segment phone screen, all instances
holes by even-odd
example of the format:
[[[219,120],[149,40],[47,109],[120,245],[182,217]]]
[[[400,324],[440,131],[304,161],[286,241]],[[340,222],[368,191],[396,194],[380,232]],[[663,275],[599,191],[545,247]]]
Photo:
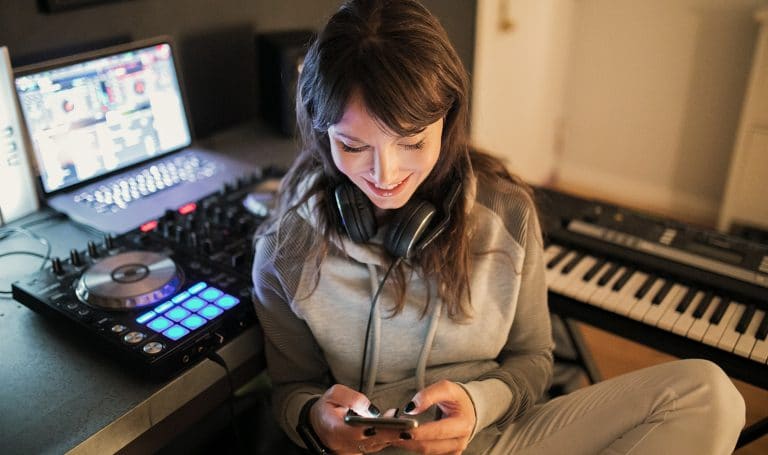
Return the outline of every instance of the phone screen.
[[[409,418],[381,417],[365,417],[354,415],[345,416],[345,422],[350,425],[384,428],[402,430],[409,430],[418,427],[418,421]]]

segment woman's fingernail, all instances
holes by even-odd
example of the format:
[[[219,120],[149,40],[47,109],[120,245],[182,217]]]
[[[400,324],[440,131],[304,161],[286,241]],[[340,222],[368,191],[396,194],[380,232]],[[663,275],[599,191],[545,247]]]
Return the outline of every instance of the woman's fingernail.
[[[368,437],[373,436],[376,434],[376,429],[373,427],[369,427],[364,430],[363,434]]]
[[[412,435],[411,434],[406,432],[402,432],[400,435],[400,438],[404,440],[408,440],[412,439]]]
[[[405,413],[409,413],[414,410],[416,406],[414,402],[412,401],[411,401],[405,406],[404,411]]]
[[[369,412],[373,415],[377,417],[382,413],[380,411],[375,405],[371,404],[368,409]]]

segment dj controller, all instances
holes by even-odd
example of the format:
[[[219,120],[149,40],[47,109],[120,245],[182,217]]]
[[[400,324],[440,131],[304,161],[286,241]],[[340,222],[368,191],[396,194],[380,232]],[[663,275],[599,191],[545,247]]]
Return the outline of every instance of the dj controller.
[[[78,327],[77,332],[89,337],[144,376],[157,379],[168,379],[193,364],[256,323],[251,297],[252,237],[269,212],[271,192],[254,192],[262,183],[281,177],[281,172],[271,167],[225,185],[219,192],[175,210],[169,210],[160,219],[151,220],[134,230],[118,236],[105,235],[102,242],[89,241],[85,250],[72,249],[68,258],[54,257],[44,269],[12,284],[13,297],[27,307]]]

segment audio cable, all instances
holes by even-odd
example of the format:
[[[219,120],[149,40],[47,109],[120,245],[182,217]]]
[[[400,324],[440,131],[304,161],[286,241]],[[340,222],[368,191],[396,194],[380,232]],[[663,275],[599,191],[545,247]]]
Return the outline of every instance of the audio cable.
[[[394,268],[399,265],[403,258],[398,256],[390,265],[379,284],[375,293],[371,301],[365,335],[364,348],[360,372],[359,388],[359,392],[363,393],[365,371],[371,327],[375,305],[378,298],[389,275]]]
[[[227,399],[230,418],[230,425],[234,434],[236,444],[239,449],[244,449],[243,441],[241,437],[237,423],[237,419],[235,409],[235,391],[234,382],[232,378],[231,372],[225,360],[215,351],[211,351],[207,356],[208,359],[224,368],[229,388],[229,395]]]
[[[46,239],[22,227],[7,227],[0,229],[0,241],[4,240],[15,234],[22,234],[35,240],[42,244],[46,249],[45,254],[24,250],[20,250],[5,252],[0,254],[0,258],[15,255],[25,255],[38,257],[42,259],[41,263],[38,270],[42,270],[45,266],[50,257],[52,249],[50,242]],[[12,291],[1,290],[0,293],[0,298],[10,299],[12,295]]]

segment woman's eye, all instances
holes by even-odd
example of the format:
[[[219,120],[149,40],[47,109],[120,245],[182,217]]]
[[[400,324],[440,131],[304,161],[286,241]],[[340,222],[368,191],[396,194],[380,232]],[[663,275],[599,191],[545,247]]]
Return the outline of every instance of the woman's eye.
[[[403,148],[410,150],[421,150],[424,146],[426,141],[422,140],[414,144],[403,144]]]
[[[340,141],[340,145],[342,149],[346,152],[351,153],[358,153],[363,151],[367,149],[367,146],[353,147],[350,146]]]

